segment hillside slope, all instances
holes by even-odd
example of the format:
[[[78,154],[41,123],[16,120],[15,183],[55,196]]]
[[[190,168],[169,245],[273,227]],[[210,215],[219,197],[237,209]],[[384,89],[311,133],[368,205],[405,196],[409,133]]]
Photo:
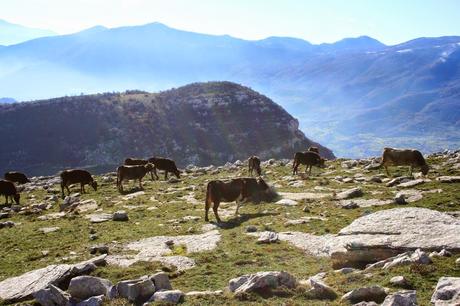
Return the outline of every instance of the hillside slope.
[[[268,98],[248,88],[229,82],[195,83],[194,84],[158,93],[135,91],[121,93],[66,97],[34,102],[4,105],[0,105],[0,132],[6,145],[0,147],[0,171],[15,169],[38,175],[49,174],[68,167],[97,167],[96,171],[112,170],[127,157],[148,157],[154,155],[173,157],[183,167],[190,163],[199,165],[220,164],[238,159],[242,160],[253,154],[258,154],[262,159],[292,157],[295,150],[304,150],[311,145],[317,145],[308,139],[298,128],[298,121]],[[332,151],[320,146],[323,156],[333,158]]]

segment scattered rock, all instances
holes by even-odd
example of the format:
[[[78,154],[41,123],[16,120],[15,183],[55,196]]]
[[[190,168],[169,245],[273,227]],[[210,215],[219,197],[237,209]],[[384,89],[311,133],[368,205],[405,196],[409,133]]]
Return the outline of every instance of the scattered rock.
[[[43,227],[45,228],[40,228],[37,230],[45,234],[57,231],[61,230],[60,229],[60,227]]]
[[[93,254],[109,254],[109,247],[106,245],[98,245],[90,247],[90,253]]]
[[[154,293],[152,297],[149,301],[162,302],[170,303],[171,304],[175,304],[179,303],[182,298],[183,298],[184,294],[182,291],[178,290],[167,290],[165,291],[158,291]]]
[[[5,219],[10,217],[10,214],[7,212],[3,213],[0,213],[0,219]]]
[[[364,301],[373,301],[379,303],[383,302],[387,294],[384,288],[380,286],[373,286],[369,287],[364,287],[353,290],[349,292],[342,296],[341,301],[347,301],[351,303],[358,303]]]
[[[390,283],[394,286],[404,288],[410,288],[411,286],[410,282],[403,276],[395,276],[390,279]]]
[[[273,243],[278,241],[278,234],[274,232],[269,231],[265,231],[264,233],[263,231],[257,241],[257,243],[261,244],[262,243]]]
[[[287,206],[295,206],[299,203],[297,201],[290,199],[282,199],[278,201],[275,204]]]
[[[103,305],[105,297],[104,295],[97,295],[99,296],[94,296],[80,302],[75,305],[77,306],[99,306]]]
[[[445,249],[442,249],[442,250],[438,252],[434,251],[429,254],[430,259],[431,258],[436,257],[451,257],[452,255],[453,254],[449,251]]]
[[[460,176],[441,176],[435,179],[439,181],[442,183],[456,183],[460,182]]]
[[[105,296],[109,296],[112,284],[109,280],[97,277],[84,275],[86,276],[78,276],[71,279],[68,289],[68,293],[74,298],[78,300],[85,300],[91,297],[101,295]]]
[[[153,282],[155,286],[156,290],[172,290],[172,287],[170,283],[168,274],[164,272],[158,272],[150,277],[150,278]]]
[[[437,306],[459,305],[460,303],[460,277],[441,277],[438,281],[437,285],[433,294],[431,298],[431,303]]]
[[[337,298],[337,293],[329,286],[325,284],[322,280],[313,278],[309,278],[307,283],[311,288],[312,289],[308,290],[308,294],[312,295],[315,299],[328,299],[333,300]]]
[[[297,282],[295,278],[290,274],[286,272],[282,271],[281,272],[275,271],[271,271],[267,272],[260,272],[253,274],[244,275],[240,277],[229,280],[229,290],[234,293],[238,295],[239,294],[251,292],[265,291],[278,288],[279,287],[294,288],[297,286]]]
[[[52,306],[69,305],[71,296],[67,293],[63,291],[59,288],[51,284],[46,289],[42,289],[38,291],[33,294],[34,299],[43,306]]]
[[[221,290],[217,290],[215,291],[192,291],[185,293],[185,296],[188,297],[199,297],[214,296],[218,296],[223,295],[223,291]]]
[[[126,211],[116,211],[113,215],[112,220],[115,221],[127,221],[129,220],[128,213],[127,215]]]
[[[408,187],[413,187],[424,183],[428,181],[424,179],[416,179],[414,180],[410,180],[410,181],[398,184],[397,187],[407,188]]]
[[[145,276],[138,279],[132,280],[128,280],[120,281],[116,286],[117,291],[119,296],[127,299],[131,302],[138,304],[145,302],[154,294],[156,289],[151,279]]]
[[[3,221],[5,222],[0,222],[0,229],[5,228],[10,228],[15,226],[17,224],[11,221]]]
[[[387,188],[388,187],[392,187],[396,185],[410,181],[414,179],[412,176],[402,176],[393,179],[386,183]]]
[[[398,198],[402,197],[404,198],[406,202],[410,203],[415,202],[422,199],[423,197],[423,196],[422,192],[419,191],[414,189],[410,189],[410,190],[401,191],[397,193],[396,192],[395,199]]]
[[[391,294],[387,296],[381,306],[416,306],[418,305],[416,295],[416,291],[412,290],[410,291],[402,291]]]
[[[245,231],[249,233],[256,232],[257,232],[257,227],[253,225],[248,225],[247,227],[246,225]]]
[[[63,202],[60,206],[60,212],[69,208],[73,205],[78,203],[80,200],[80,195],[79,193],[75,193],[65,197]]]
[[[126,195],[122,197],[122,200],[128,200],[138,197],[142,195],[145,195],[145,191],[136,191],[138,192],[131,193]]]
[[[363,194],[362,190],[358,187],[350,189],[341,192],[336,195],[336,198],[339,199],[343,200],[344,199],[348,199],[352,198],[361,197]]]
[[[353,201],[349,201],[349,202],[343,204],[340,206],[344,209],[353,209],[361,207],[357,204],[357,203]]]
[[[89,219],[91,223],[100,223],[112,220],[112,214],[104,213],[99,213],[95,214],[91,214],[86,216],[85,217]]]
[[[284,223],[284,226],[287,226],[296,225],[309,223],[312,220],[325,220],[324,218],[320,217],[313,217],[305,216],[307,217],[302,217],[299,219],[289,220]]]
[[[394,201],[395,203],[399,205],[403,205],[407,204],[407,202],[405,198],[405,195],[403,194],[397,194],[397,196],[395,196]]]
[[[172,184],[181,182],[181,180],[174,177],[171,177],[167,180],[169,181],[167,182]]]

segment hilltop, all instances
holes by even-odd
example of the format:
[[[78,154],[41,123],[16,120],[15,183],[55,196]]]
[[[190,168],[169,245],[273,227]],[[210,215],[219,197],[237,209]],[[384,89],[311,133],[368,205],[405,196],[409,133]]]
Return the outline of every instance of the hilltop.
[[[128,157],[139,157],[164,156],[173,158],[181,168],[191,164],[202,165],[220,165],[229,161],[244,160],[255,153],[264,159],[292,157],[296,151],[305,150],[310,146],[318,146],[325,157],[335,158],[330,150],[308,139],[298,128],[298,121],[270,99],[246,87],[231,82],[211,82],[193,84],[157,93],[135,91],[66,97],[31,102],[0,105],[0,133],[6,146],[0,147],[0,171],[20,170],[32,175],[53,174],[65,168],[76,167],[85,167],[97,172],[113,170]]]

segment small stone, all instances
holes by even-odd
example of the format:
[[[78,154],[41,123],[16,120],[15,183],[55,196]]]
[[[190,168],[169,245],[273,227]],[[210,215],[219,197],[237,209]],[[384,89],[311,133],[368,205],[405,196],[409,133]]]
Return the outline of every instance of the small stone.
[[[114,213],[112,219],[114,221],[127,221],[129,220],[128,213],[127,215],[126,211],[118,211]]]
[[[149,301],[162,302],[170,303],[173,304],[177,304],[183,298],[184,294],[182,291],[178,290],[168,290],[164,291],[159,291],[155,292]]]
[[[404,194],[400,194],[398,195],[394,198],[394,202],[399,205],[403,205],[407,204]]]
[[[358,188],[354,188],[346,190],[337,194],[336,197],[338,199],[348,199],[353,198],[360,197],[364,194],[363,193],[361,189],[357,187]]]
[[[342,296],[341,301],[348,301],[351,303],[358,303],[364,301],[373,301],[379,303],[383,302],[387,294],[383,287],[377,286],[373,286],[369,287],[364,287],[352,290]]]
[[[410,282],[403,276],[395,276],[390,279],[390,283],[394,286],[404,288],[410,288],[411,286]]]
[[[94,240],[98,239],[98,235],[96,234],[91,234],[89,237],[90,240]]]
[[[105,245],[98,245],[90,247],[90,254],[109,254],[109,247]]]
[[[418,305],[416,297],[416,291],[401,291],[389,295],[387,296],[381,306],[416,306]]]
[[[43,233],[46,234],[60,230],[60,227],[46,227],[42,228],[40,228],[37,230]]]
[[[257,227],[253,225],[248,225],[247,227],[246,225],[246,229],[245,227],[246,232],[250,233],[255,232],[257,232]]]
[[[279,238],[277,233],[269,231],[264,231],[266,232],[261,233],[260,237],[258,238],[257,243],[261,244],[262,243],[272,243],[277,242]]]

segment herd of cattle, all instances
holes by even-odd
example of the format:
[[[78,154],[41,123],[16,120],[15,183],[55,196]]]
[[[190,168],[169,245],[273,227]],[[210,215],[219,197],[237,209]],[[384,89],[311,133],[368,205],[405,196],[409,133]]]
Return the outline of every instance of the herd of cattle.
[[[237,215],[240,203],[250,198],[254,201],[261,200],[265,201],[272,197],[269,186],[261,176],[262,172],[260,159],[256,156],[251,156],[248,160],[248,171],[251,176],[256,172],[257,178],[247,177],[231,179],[227,181],[213,180],[207,183],[205,202],[205,220],[209,222],[208,211],[212,207],[216,220],[220,222],[218,208],[221,202],[231,202],[236,201],[237,205],[236,213]],[[158,179],[157,170],[164,170],[164,179],[168,179],[168,173],[172,173],[179,179],[181,175],[174,161],[166,158],[153,157],[148,159],[139,159],[127,158],[122,166],[118,166],[116,185],[119,191],[123,193],[123,181],[138,180],[140,189],[142,189],[142,180],[146,174],[150,173],[152,180]],[[423,175],[427,174],[429,168],[422,154],[416,150],[404,150],[389,148],[384,148],[382,159],[379,168],[384,167],[389,177],[388,166],[409,166],[411,175],[413,167],[419,167]],[[69,185],[80,184],[80,192],[85,193],[84,185],[89,185],[97,192],[97,183],[88,171],[79,169],[64,170],[60,173],[62,197],[65,198],[65,188],[70,195]],[[7,206],[9,197],[19,205],[20,201],[20,195],[15,184],[23,184],[31,182],[23,173],[12,171],[4,174],[4,180],[0,180],[0,194],[5,196]],[[310,147],[308,151],[295,153],[293,164],[293,174],[297,174],[299,165],[305,165],[310,175],[312,166],[325,167],[326,159],[322,158],[317,147]]]

